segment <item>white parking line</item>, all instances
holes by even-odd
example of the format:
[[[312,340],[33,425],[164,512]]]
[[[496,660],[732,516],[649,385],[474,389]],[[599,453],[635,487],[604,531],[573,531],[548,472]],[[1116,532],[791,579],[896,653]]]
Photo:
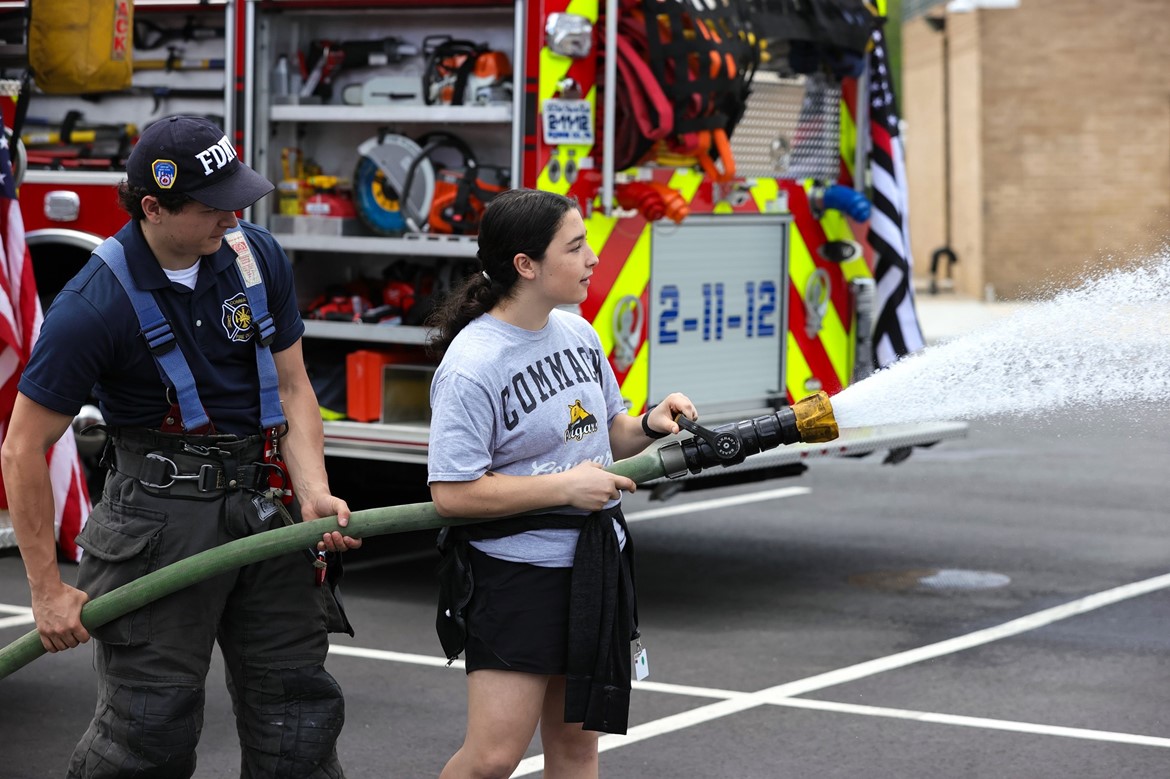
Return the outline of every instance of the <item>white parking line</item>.
[[[625,514],[626,523],[631,523],[656,518],[699,512],[774,499],[787,498],[810,493],[811,489],[804,487],[786,487],[772,490],[680,504],[661,508],[643,510]]]
[[[783,701],[770,701],[775,705],[798,708],[880,717],[903,719],[930,723],[1072,738],[1086,740],[1170,748],[1170,738],[1157,737],[1115,732],[1057,726],[937,713],[850,704],[815,700],[791,698]]]
[[[599,751],[617,749],[643,740],[707,722],[765,704],[792,706],[808,704],[807,709],[816,706],[820,702],[794,701],[794,696],[826,688],[1013,636],[1115,603],[1170,587],[1170,573],[1101,592],[993,627],[926,646],[780,685],[718,702],[630,728],[626,735],[605,735],[599,741]],[[538,755],[522,761],[512,776],[517,778],[543,770],[543,755]],[[1043,726],[1020,723],[1002,723],[1002,729],[1038,728]],[[1063,728],[1058,735],[1075,738],[1076,729]],[[1146,737],[1111,734],[1110,740],[1119,740],[1124,737],[1138,739]],[[923,717],[945,718],[951,716],[921,713]],[[1170,746],[1169,742],[1157,746]]]
[[[333,654],[388,661],[436,667],[444,667],[448,665],[448,661],[444,658],[436,656],[397,652],[333,644],[331,643],[328,653]],[[454,668],[464,669],[464,660],[455,660],[449,664]]]
[[[2,604],[0,604],[0,613],[6,613],[16,615],[11,617],[4,618],[0,618],[0,629],[31,624],[35,622],[30,607]]]
[[[632,685],[635,690],[681,695],[693,697],[707,697],[719,699],[731,699],[741,697],[752,694],[739,691],[735,691],[685,685],[680,685],[649,681],[633,681]]]
[[[837,685],[1010,637],[1106,606],[1170,587],[1170,573],[1114,588],[1047,609],[989,628],[903,652],[762,690],[756,694],[766,699],[786,698]]]
[[[0,618],[0,629],[31,624],[36,621],[30,613],[27,615],[14,616],[5,618]]]

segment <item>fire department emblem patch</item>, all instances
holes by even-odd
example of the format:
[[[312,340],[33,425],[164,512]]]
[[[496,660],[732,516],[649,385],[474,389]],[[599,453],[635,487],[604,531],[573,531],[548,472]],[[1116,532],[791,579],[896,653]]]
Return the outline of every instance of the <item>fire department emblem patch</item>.
[[[242,292],[223,302],[223,312],[222,323],[230,341],[245,342],[251,338],[253,317],[245,294]]]
[[[579,399],[569,406],[570,420],[565,432],[565,441],[575,440],[579,441],[586,435],[594,433],[598,430],[597,420],[594,415],[585,410]]]
[[[162,189],[171,189],[175,182],[177,171],[177,166],[173,161],[167,160],[155,160],[152,164],[151,168],[153,177],[158,187]]]

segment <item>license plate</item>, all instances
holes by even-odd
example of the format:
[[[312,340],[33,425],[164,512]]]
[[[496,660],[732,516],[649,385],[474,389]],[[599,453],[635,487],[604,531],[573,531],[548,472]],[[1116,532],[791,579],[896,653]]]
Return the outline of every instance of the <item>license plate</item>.
[[[542,105],[542,115],[544,142],[549,145],[592,145],[594,141],[592,106],[588,100],[547,99]]]

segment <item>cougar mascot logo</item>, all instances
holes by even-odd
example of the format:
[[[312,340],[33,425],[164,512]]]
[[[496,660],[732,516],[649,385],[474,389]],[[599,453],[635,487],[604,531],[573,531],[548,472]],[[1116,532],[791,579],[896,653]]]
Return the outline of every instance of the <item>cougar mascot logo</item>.
[[[597,420],[593,415],[583,408],[578,398],[574,403],[568,406],[570,413],[570,420],[565,432],[565,441],[575,440],[580,441],[586,435],[591,434],[597,431]]]

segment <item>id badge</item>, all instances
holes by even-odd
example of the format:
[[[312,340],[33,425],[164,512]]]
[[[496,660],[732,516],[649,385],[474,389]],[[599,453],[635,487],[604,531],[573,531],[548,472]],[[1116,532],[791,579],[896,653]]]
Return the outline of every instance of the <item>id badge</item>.
[[[649,677],[648,661],[648,657],[646,649],[641,644],[639,640],[635,646],[635,650],[633,662],[636,680],[641,681]]]

